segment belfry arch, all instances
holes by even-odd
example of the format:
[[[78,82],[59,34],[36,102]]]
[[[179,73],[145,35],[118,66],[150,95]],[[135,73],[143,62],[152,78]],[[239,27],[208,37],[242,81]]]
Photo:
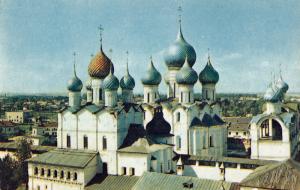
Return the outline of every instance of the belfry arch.
[[[276,119],[272,118],[268,118],[263,121],[260,126],[260,138],[263,139],[280,140],[282,140],[282,127],[281,125]]]

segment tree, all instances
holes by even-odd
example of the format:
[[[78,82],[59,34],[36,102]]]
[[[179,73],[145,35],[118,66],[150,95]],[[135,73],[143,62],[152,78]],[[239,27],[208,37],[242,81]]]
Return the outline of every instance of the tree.
[[[0,189],[3,190],[12,190],[17,188],[19,184],[18,176],[16,172],[15,171],[17,170],[18,166],[15,160],[13,159],[7,154],[3,159],[0,159]]]
[[[27,184],[28,182],[28,165],[26,161],[27,159],[31,158],[31,143],[30,143],[26,140],[28,139],[22,138],[21,139],[17,141],[17,149],[15,155],[15,156],[17,160],[19,168],[18,169],[18,173],[21,182]]]

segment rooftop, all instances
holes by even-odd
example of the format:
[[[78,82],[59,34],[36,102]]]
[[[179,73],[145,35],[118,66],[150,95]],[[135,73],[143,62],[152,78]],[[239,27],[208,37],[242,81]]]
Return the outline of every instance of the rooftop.
[[[83,168],[98,154],[97,152],[89,151],[70,150],[62,149],[56,149],[51,151],[37,156],[28,160],[29,163],[43,164],[59,166],[72,167],[79,168]]]

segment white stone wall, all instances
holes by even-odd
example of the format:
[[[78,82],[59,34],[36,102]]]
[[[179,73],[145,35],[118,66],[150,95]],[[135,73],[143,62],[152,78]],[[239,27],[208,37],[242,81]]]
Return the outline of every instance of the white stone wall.
[[[178,72],[180,68],[171,68],[168,70],[167,77],[169,82],[168,87],[168,99],[169,97],[178,97],[178,84],[176,82],[176,75]],[[174,95],[174,90],[175,92],[175,96]]]
[[[202,87],[202,98],[207,100],[214,101],[216,100],[216,97],[215,84],[203,84]]]
[[[194,94],[193,85],[178,85],[178,92],[179,96],[178,94],[179,102],[182,103],[193,103],[194,101]]]
[[[104,90],[102,90],[102,98],[100,98],[100,88],[102,88],[103,79],[92,78],[92,83],[93,103],[97,105],[98,105],[104,102],[105,97],[104,94]]]
[[[118,98],[117,91],[118,90],[105,90],[104,95],[105,93],[105,106],[113,107],[117,105]]]
[[[159,96],[158,85],[144,85],[144,103],[151,103],[149,104],[155,103],[155,100],[159,98]]]
[[[79,107],[81,106],[81,92],[73,92],[69,91],[69,106],[78,108]]]
[[[132,103],[133,101],[133,91],[132,90],[122,89],[122,93],[121,91],[122,95],[122,98],[124,102],[127,102]]]

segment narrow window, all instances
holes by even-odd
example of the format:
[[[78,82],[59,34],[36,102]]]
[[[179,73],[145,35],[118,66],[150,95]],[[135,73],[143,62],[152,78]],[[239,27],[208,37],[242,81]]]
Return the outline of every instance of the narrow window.
[[[38,168],[36,166],[34,169],[34,175],[38,175]]]
[[[173,96],[175,99],[176,95],[176,84],[174,82],[174,87]]]
[[[103,150],[106,150],[107,148],[107,140],[105,136],[104,135],[102,140]]]
[[[53,177],[56,178],[57,178],[57,170],[54,170]]]
[[[161,162],[160,168],[162,174],[163,172],[163,164]]]
[[[209,91],[205,90],[206,94],[206,99],[210,99],[208,97],[208,92]]]
[[[60,176],[61,179],[65,178],[64,177],[64,173],[65,172],[61,171]]]
[[[77,180],[77,173],[75,171],[73,178],[73,180]]]
[[[238,135],[238,132],[236,132],[236,135]]]
[[[188,101],[191,102],[191,93],[189,91],[188,96]]]
[[[177,122],[180,122],[180,112],[177,112]]]
[[[122,167],[122,175],[126,175],[126,167]]]
[[[47,171],[47,177],[50,177],[51,175],[51,170],[49,168]]]
[[[210,136],[209,141],[210,147],[214,147],[213,138],[213,136]]]
[[[70,172],[67,172],[67,180],[70,180],[71,176]]]
[[[135,175],[135,168],[131,168],[131,175]]]
[[[147,101],[149,104],[150,100],[150,95],[151,94],[147,93]]]
[[[99,100],[102,100],[102,88],[100,88],[99,91]]]
[[[157,98],[157,94],[155,92],[155,100]]]
[[[84,136],[84,149],[87,149],[88,147],[88,137],[86,136]]]
[[[213,90],[212,94],[213,92],[213,101],[215,98],[215,92]]]
[[[179,149],[181,148],[181,140],[180,136],[177,136],[176,139],[176,148]]]
[[[41,171],[41,176],[45,176],[44,175],[45,171],[44,173],[44,168],[42,168]]]
[[[71,146],[71,139],[70,135],[67,135],[67,147],[70,148]]]
[[[181,92],[181,102],[183,102],[183,92]]]

